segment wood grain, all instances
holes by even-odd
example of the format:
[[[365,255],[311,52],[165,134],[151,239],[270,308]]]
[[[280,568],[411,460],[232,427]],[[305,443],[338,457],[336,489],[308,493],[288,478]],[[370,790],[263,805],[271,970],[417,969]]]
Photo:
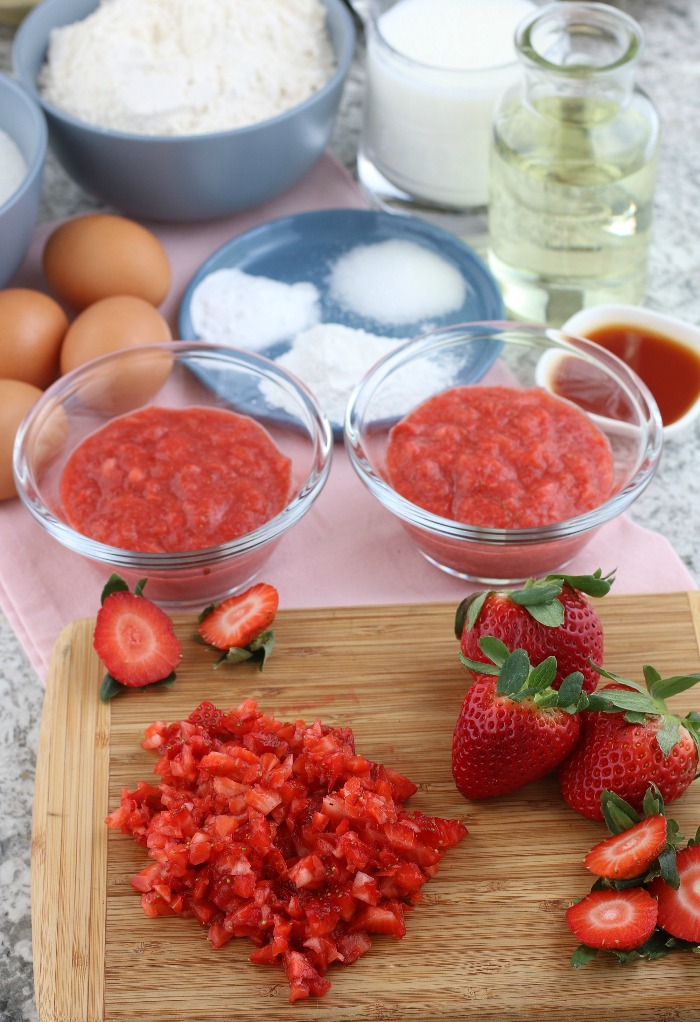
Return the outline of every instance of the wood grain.
[[[98,697],[102,669],[91,647],[92,620],[73,623],[56,644],[47,688],[37,769],[32,860],[32,908],[37,1003],[40,1022],[210,1022],[225,1019],[433,1022],[466,1018],[504,1022],[588,1022],[601,1014],[616,1022],[699,1022],[700,1004],[697,956],[679,955],[625,969],[601,958],[577,973],[567,964],[575,943],[564,922],[564,908],[591,887],[580,860],[605,829],[571,812],[560,799],[554,777],[489,802],[465,802],[455,790],[450,773],[450,738],[467,680],[452,633],[453,605],[286,611],[278,615],[277,648],[262,674],[251,664],[213,671],[211,654],[191,640],[193,619],[176,619],[185,654],[175,687],[131,692],[103,706]],[[290,1005],[283,973],[249,963],[250,945],[241,939],[215,952],[194,920],[145,918],[128,879],[146,863],[144,851],[125,836],[108,832],[102,821],[124,787],[152,777],[153,755],[139,748],[143,728],[153,720],[185,716],[203,697],[228,707],[250,695],[275,716],[353,725],[358,751],[407,773],[420,787],[411,804],[427,812],[465,819],[470,835],[444,858],[439,874],[427,885],[423,902],[409,916],[404,940],[377,939],[371,951],[350,968],[330,970],[332,989],[324,998]],[[607,668],[640,679],[643,663],[653,663],[662,673],[699,671],[700,593],[656,596],[609,596],[598,605],[605,627]],[[688,834],[700,824],[700,795],[697,784],[674,805],[674,815]],[[675,698],[672,705],[686,713],[699,700],[691,691]]]

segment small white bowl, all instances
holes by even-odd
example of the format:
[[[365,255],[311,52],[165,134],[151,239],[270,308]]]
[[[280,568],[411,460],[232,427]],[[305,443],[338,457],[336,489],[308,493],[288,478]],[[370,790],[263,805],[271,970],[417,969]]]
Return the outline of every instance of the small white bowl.
[[[675,317],[634,305],[606,304],[581,310],[569,319],[561,328],[564,333],[586,338],[604,327],[623,326],[646,331],[669,340],[689,350],[700,360],[700,327]],[[674,437],[694,422],[700,413],[700,387],[696,399],[681,417],[663,427],[664,440]],[[646,380],[647,385],[656,399],[653,380]],[[546,379],[541,378],[537,381],[547,387]],[[543,371],[553,367],[543,365]]]

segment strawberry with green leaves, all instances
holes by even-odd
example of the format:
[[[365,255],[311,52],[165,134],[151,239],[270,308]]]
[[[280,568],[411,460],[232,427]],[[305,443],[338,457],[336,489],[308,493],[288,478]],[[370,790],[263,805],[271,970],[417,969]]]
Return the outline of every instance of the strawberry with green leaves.
[[[680,675],[663,679],[652,666],[644,666],[645,686],[597,668],[598,672],[613,682],[590,696],[588,709],[581,715],[581,738],[575,750],[558,771],[562,795],[572,809],[591,819],[602,819],[601,795],[604,788],[613,791],[639,811],[649,784],[656,785],[666,803],[679,798],[692,782],[698,770],[698,752],[700,748],[700,715],[694,711],[684,717],[671,713],[665,700],[690,688],[700,680],[700,675]]]
[[[231,596],[219,603],[208,606],[198,617],[198,639],[221,654],[215,665],[237,663],[250,658],[259,659],[261,670],[274,645],[274,632],[270,629],[278,610],[279,596],[275,587],[267,583],[258,583],[241,593]]]
[[[175,677],[175,669],[180,661],[182,650],[181,643],[175,634],[172,621],[162,609],[142,594],[147,580],[139,580],[132,594],[125,580],[113,573],[101,593],[101,606],[96,618],[93,645],[108,671],[102,686],[101,697],[104,701],[119,693],[125,687],[141,687],[157,683],[171,683]]]
[[[565,677],[578,670],[584,675],[583,689],[592,692],[598,684],[598,677],[590,662],[603,663],[603,627],[590,599],[602,597],[608,593],[614,579],[614,573],[604,576],[599,569],[591,575],[576,576],[561,574],[551,574],[542,579],[529,579],[521,589],[506,591],[490,591],[473,594],[459,604],[455,619],[455,631],[464,656],[474,661],[484,661],[478,644],[481,637],[491,635],[501,640],[509,649],[524,648],[533,663],[539,663],[549,656],[556,657],[558,667],[553,687],[557,688]]]
[[[509,650],[498,638],[486,636],[480,640],[480,651],[488,661],[484,662],[460,658],[476,677],[466,693],[454,731],[452,749],[452,771],[457,788],[465,798],[481,799],[511,792],[553,771],[570,754],[578,739],[580,730],[578,711],[588,700],[582,690],[583,677],[579,671],[565,679],[556,691],[552,686],[557,673],[556,658],[550,657],[533,667],[524,649]]]

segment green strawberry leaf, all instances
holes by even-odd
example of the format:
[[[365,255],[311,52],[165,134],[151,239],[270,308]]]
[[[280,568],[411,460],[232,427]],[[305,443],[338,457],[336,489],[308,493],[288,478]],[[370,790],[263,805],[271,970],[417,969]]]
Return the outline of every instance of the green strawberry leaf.
[[[534,692],[540,692],[546,688],[550,687],[556,676],[557,666],[556,657],[550,656],[539,664],[532,668],[529,675],[528,682],[528,688]]]
[[[222,653],[213,666],[216,668],[227,665],[234,665],[252,659],[259,661],[259,670],[262,671],[267,658],[271,655],[275,642],[274,632],[270,630],[262,633],[254,639],[245,647],[232,647]]]
[[[246,647],[230,647],[227,651],[223,652],[215,662],[213,666],[217,668],[223,665],[240,663],[250,659],[253,655],[251,651]]]
[[[486,636],[480,637],[479,646],[483,653],[499,668],[503,666],[511,654],[507,646],[499,639],[493,636]]]
[[[580,944],[576,949],[571,956],[570,963],[573,968],[578,969],[584,966],[598,954],[598,949],[590,947],[584,944]]]
[[[556,573],[547,576],[545,581],[554,580],[561,580],[581,592],[592,597],[601,597],[607,595],[615,579],[615,569],[606,576],[602,576],[602,569],[597,569],[592,575],[572,575]]]
[[[125,687],[110,674],[108,673],[104,676],[100,690],[100,700],[104,703],[125,691]]]
[[[609,679],[615,682],[623,684],[634,690],[648,696],[648,691],[646,687],[630,679],[625,678],[617,674],[607,671],[602,666],[595,664],[592,660],[588,660],[590,664],[600,675]]]
[[[644,816],[649,816],[653,815],[664,814],[664,805],[662,796],[658,788],[655,784],[651,784],[647,789],[644,796],[642,805]]]
[[[471,671],[474,673],[492,676],[499,675],[500,668],[493,664],[485,663],[478,661],[471,660],[460,653],[459,656],[460,661]]]
[[[515,649],[503,664],[499,672],[496,690],[499,695],[514,696],[523,688],[530,674],[530,665],[528,656],[524,649]]]
[[[104,603],[108,596],[115,592],[129,592],[128,584],[117,573],[112,573],[106,583],[101,594],[101,603]],[[141,591],[147,580],[143,579],[137,583],[137,590],[140,586]]]
[[[529,609],[533,607],[542,606],[556,601],[562,590],[562,583],[554,581],[534,581],[530,580],[522,589],[513,591],[508,594],[510,600],[518,605]],[[563,621],[563,607],[559,604],[562,614]]]
[[[127,691],[138,691],[148,688],[172,686],[176,679],[176,675],[174,671],[165,678],[145,685],[137,686],[128,686],[120,682],[108,673],[103,680],[100,691],[100,698],[102,702],[106,702],[118,695]]]
[[[465,626],[469,629],[473,628],[485,602],[490,593],[489,591],[484,591],[471,596],[462,601],[457,609],[455,624],[456,637],[460,639]]]
[[[588,699],[581,701],[582,691],[582,687],[584,678],[582,672],[574,671],[564,679],[558,691],[557,705],[562,707],[573,706],[579,709],[588,704]]]
[[[658,744],[661,749],[664,759],[667,759],[674,747],[680,739],[680,722],[678,718],[670,717],[665,717],[662,726],[656,733],[656,739]]]
[[[661,679],[660,673],[652,665],[644,665],[643,672],[647,688],[650,690],[653,685]]]
[[[658,858],[659,868],[659,872],[665,883],[676,890],[680,887],[680,879],[677,867],[676,858],[676,849],[672,847],[666,847],[660,854]]]
[[[687,690],[697,684],[700,679],[700,674],[693,674],[689,675],[678,675],[663,679],[658,676],[649,687],[650,694],[656,699],[663,700]],[[647,668],[645,666],[644,670],[646,675]]]
[[[617,834],[630,828],[641,820],[640,814],[635,810],[633,806],[616,793],[604,788],[600,797],[602,814],[611,834]]]

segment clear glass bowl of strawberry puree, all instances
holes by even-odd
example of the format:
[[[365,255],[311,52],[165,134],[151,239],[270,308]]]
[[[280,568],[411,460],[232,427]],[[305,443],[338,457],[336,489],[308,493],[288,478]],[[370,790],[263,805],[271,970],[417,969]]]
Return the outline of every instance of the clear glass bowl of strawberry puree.
[[[104,569],[104,581],[115,571],[131,584],[147,577],[149,597],[172,609],[200,608],[246,587],[264,568],[274,574],[274,549],[312,507],[329,475],[333,446],[331,426],[312,394],[296,378],[263,356],[223,346],[185,341],[131,348],[100,357],[62,376],[44,392],[19,429],[14,450],[14,470],[18,493],[31,514],[56,542]],[[247,442],[248,454],[255,452],[260,433],[276,447],[275,461],[284,467],[284,485],[273,495],[275,512],[260,524],[234,538],[194,548],[160,525],[170,549],[133,549],[121,539],[125,517],[130,521],[136,504],[148,519],[161,520],[165,514],[162,497],[149,505],[142,490],[133,496],[130,479],[118,478],[114,498],[114,534],[120,540],[111,542],[109,508],[101,521],[108,534],[98,538],[77,528],[75,516],[67,513],[65,484],[76,449],[88,438],[130,420],[155,419],[174,410],[194,410],[205,427],[192,440],[185,473],[175,472],[188,510],[173,507],[167,522],[180,522],[183,515],[198,522],[212,519],[211,503],[197,509],[199,492],[209,501],[212,489],[221,490],[223,504],[234,490],[229,463],[218,473],[214,456],[207,465],[197,463],[201,434],[211,428],[209,441],[218,426],[209,413],[233,413],[244,418],[253,435]],[[163,441],[153,442],[137,433],[132,440],[137,460],[151,446],[163,454]],[[245,482],[257,475],[256,457],[250,457]],[[160,474],[170,479],[170,463]],[[135,483],[140,470],[130,469]],[[251,500],[254,506],[258,495],[251,489]],[[121,448],[113,460],[121,461]]]
[[[651,482],[659,464],[663,440],[660,412],[648,388],[626,364],[595,343],[543,325],[485,321],[441,328],[412,339],[378,362],[355,388],[345,412],[344,439],[349,458],[362,483],[415,542],[418,552],[436,567],[456,577],[500,586],[563,569],[591,540],[604,525],[626,511]],[[569,381],[564,398],[546,383],[558,374]]]

